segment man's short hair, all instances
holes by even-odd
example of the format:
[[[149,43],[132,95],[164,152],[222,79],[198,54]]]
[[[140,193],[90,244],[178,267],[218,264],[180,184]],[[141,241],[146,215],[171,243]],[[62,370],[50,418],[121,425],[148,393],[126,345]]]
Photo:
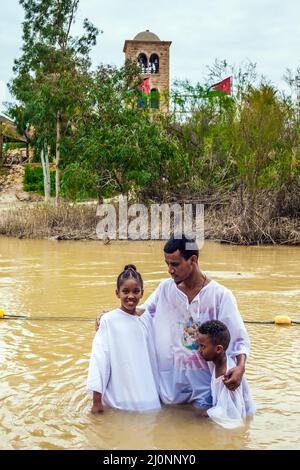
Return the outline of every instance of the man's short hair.
[[[168,241],[164,247],[164,252],[168,254],[174,253],[175,251],[179,250],[180,253],[182,257],[186,260],[190,258],[191,256],[195,255],[199,258],[199,250],[196,242],[195,239],[186,237],[183,233],[181,239],[174,238],[174,234]],[[190,244],[190,247],[192,243],[196,249],[187,249],[187,248]]]
[[[204,334],[209,336],[212,342],[215,346],[222,345],[225,351],[228,347],[230,342],[230,333],[226,325],[220,321],[216,320],[210,320],[212,321],[207,321],[201,324],[199,328],[199,333]]]

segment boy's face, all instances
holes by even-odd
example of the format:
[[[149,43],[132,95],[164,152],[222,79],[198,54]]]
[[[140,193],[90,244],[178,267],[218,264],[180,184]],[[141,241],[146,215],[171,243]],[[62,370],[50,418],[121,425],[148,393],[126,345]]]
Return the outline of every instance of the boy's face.
[[[199,352],[203,358],[207,361],[211,361],[215,360],[218,356],[220,352],[220,347],[223,350],[222,346],[215,346],[212,342],[209,336],[210,335],[198,333],[197,342],[199,346]]]
[[[182,256],[179,250],[177,250],[173,253],[164,253],[165,261],[168,267],[168,271],[171,276],[177,285],[178,284],[188,278],[192,273],[194,268],[198,261],[197,256],[194,255],[187,260]]]

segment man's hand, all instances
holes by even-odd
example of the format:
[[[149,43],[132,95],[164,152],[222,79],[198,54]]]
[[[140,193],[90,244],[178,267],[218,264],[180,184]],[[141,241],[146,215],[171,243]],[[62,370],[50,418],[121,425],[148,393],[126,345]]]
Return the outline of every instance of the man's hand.
[[[137,315],[140,316],[146,311],[144,310],[146,309],[137,307],[136,310]]]
[[[243,366],[236,366],[236,367],[229,369],[224,375],[223,382],[229,390],[233,391],[237,389],[240,384],[242,380],[245,369]]]
[[[95,322],[95,330],[98,331],[100,325],[100,321],[102,314],[103,313],[101,313],[97,315]]]
[[[97,315],[95,322],[95,329],[97,332],[100,326],[100,321],[103,314],[109,311],[110,310],[105,309],[107,310],[104,310],[100,313]]]

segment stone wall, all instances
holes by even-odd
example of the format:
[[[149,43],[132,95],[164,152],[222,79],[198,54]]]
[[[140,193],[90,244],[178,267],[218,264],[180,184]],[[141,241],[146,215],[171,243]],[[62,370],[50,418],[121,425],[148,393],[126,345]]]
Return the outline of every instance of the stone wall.
[[[125,58],[134,61],[132,62],[137,62],[140,53],[144,53],[147,57],[149,63],[150,56],[154,53],[158,55],[159,59],[159,73],[148,73],[142,74],[145,78],[150,76],[150,84],[151,88],[157,88],[160,93],[160,110],[164,112],[168,112],[168,105],[169,83],[170,78],[169,75],[169,48],[172,42],[168,41],[146,41],[126,40],[124,46]]]

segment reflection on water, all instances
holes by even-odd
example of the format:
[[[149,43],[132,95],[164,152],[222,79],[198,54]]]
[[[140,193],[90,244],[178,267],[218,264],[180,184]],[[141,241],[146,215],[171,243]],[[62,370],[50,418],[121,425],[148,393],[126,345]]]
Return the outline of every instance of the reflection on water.
[[[191,405],[165,407],[159,412],[142,414],[109,410],[99,417],[90,415],[90,399],[85,393],[85,383],[94,325],[92,319],[99,310],[116,306],[114,292],[116,274],[129,262],[136,264],[144,275],[146,294],[150,293],[167,274],[162,257],[162,242],[133,242],[113,243],[107,246],[96,242],[78,242],[24,241],[0,238],[0,308],[11,314],[25,314],[31,317],[28,321],[0,321],[0,430],[1,434],[0,449],[196,449],[299,448],[300,422],[300,359],[299,354],[300,326],[278,327],[271,325],[247,325],[252,343],[252,352],[248,362],[247,374],[258,410],[255,418],[243,428],[227,432],[208,420],[197,418]],[[237,297],[244,319],[271,320],[275,314],[286,314],[300,321],[300,298],[299,281],[300,249],[283,247],[235,247],[206,243],[200,259],[201,266],[204,271],[233,290]],[[66,321],[36,321],[39,316],[50,318],[54,316],[71,317]],[[87,321],[72,321],[72,317],[85,317]]]

